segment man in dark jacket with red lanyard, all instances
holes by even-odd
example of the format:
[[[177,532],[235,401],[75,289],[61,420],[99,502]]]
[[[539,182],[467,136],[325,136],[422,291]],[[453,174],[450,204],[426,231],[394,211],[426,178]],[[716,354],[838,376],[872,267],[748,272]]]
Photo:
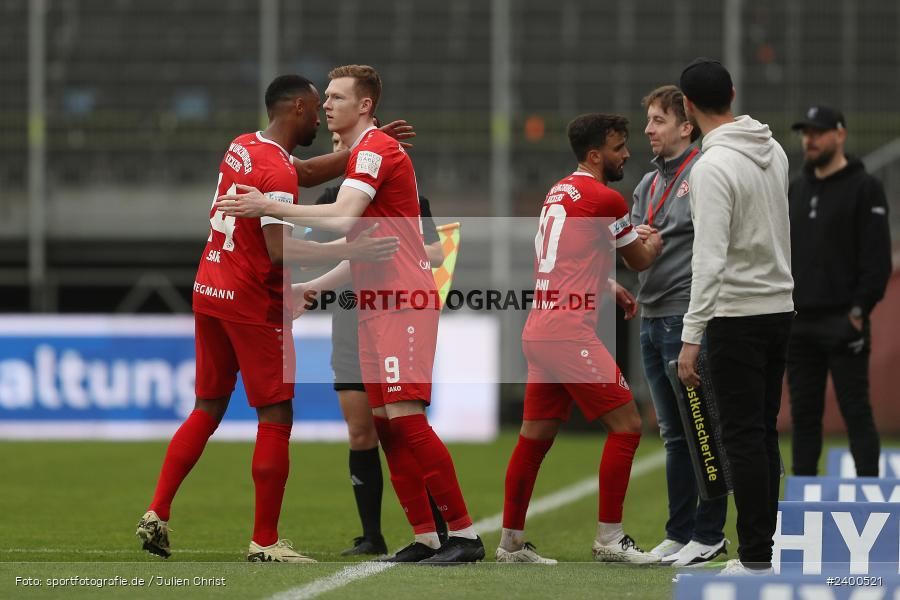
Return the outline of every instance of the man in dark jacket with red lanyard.
[[[845,421],[858,476],[877,476],[880,445],[870,406],[868,374],[870,345],[869,313],[883,296],[891,271],[891,247],[885,191],[881,182],[868,173],[860,160],[845,155],[846,121],[840,111],[824,106],[814,106],[791,128],[801,132],[805,163],[802,174],[792,181],[789,191],[794,299],[797,312],[789,348],[787,368],[793,424],[793,471],[795,475],[816,475],[822,444],[822,423],[827,373],[831,373],[840,410]]]

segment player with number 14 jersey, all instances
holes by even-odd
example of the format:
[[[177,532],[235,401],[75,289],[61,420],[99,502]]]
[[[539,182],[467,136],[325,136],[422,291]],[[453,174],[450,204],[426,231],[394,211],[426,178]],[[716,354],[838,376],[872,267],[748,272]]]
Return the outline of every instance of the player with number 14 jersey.
[[[193,307],[196,312],[235,322],[281,328],[284,321],[283,298],[291,298],[285,291],[284,268],[271,262],[262,229],[266,224],[293,225],[270,217],[254,219],[227,216],[211,207],[210,212],[210,234],[200,264],[194,286]],[[212,197],[234,192],[236,184],[250,185],[257,188],[271,199],[292,204],[297,204],[297,174],[288,152],[257,132],[240,135],[232,141],[221,163],[216,194]]]

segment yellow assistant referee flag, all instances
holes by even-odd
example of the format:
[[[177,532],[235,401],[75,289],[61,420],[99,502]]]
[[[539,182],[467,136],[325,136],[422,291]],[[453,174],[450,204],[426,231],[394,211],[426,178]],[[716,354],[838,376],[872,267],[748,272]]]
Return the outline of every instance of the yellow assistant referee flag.
[[[436,268],[432,269],[441,302],[442,309],[452,285],[452,280],[457,258],[460,241],[460,223],[456,222],[436,227],[444,256],[444,260],[441,266]]]

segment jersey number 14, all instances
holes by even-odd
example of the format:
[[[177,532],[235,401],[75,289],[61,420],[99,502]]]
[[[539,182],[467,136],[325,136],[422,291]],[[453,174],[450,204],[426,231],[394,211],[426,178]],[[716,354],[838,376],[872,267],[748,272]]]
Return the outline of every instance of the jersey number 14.
[[[220,232],[225,235],[225,240],[223,244],[223,250],[229,251],[233,251],[235,247],[233,237],[236,226],[236,217],[232,216],[227,216],[220,210],[214,213],[210,220],[212,230]],[[213,199],[214,206],[216,199],[219,194],[218,190],[222,180],[223,175],[220,171]],[[232,194],[237,190],[234,182],[224,194]],[[211,230],[208,241],[212,241],[213,235]]]

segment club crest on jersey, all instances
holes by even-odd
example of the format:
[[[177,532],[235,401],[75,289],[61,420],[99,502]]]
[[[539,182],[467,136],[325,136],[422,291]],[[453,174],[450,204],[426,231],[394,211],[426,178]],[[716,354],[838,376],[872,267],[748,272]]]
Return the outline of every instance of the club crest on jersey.
[[[362,174],[367,174],[374,178],[377,178],[380,167],[383,158],[377,153],[369,151],[360,151],[357,156],[355,168],[355,173]]]
[[[676,197],[679,198],[686,196],[690,192],[690,188],[689,184],[687,180],[683,180],[676,193]]]

